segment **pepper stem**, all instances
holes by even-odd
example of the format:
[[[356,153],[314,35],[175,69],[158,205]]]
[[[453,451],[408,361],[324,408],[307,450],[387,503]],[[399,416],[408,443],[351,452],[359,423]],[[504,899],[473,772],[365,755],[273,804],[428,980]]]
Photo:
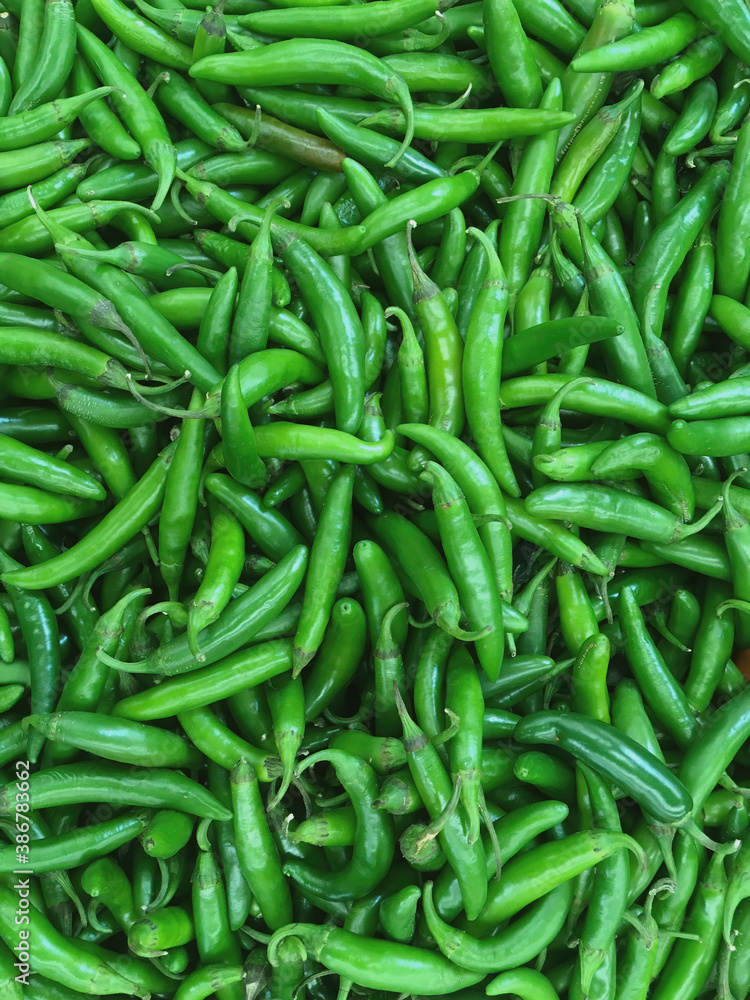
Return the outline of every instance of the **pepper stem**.
[[[478,796],[477,803],[480,816],[485,825],[489,836],[495,859],[495,873],[494,878],[499,881],[502,868],[502,859],[500,847],[496,832],[487,806],[484,791],[480,784],[478,790]]]
[[[184,185],[180,179],[175,179],[171,184],[169,190],[169,195],[170,201],[178,216],[190,225],[197,226],[197,221],[187,214],[180,200],[180,193]]]
[[[723,505],[723,497],[720,497],[712,507],[708,510],[704,516],[697,521],[691,524],[679,523],[676,528],[672,541],[685,538],[701,531],[705,528],[722,509]]]
[[[747,468],[741,468],[736,470],[727,478],[722,487],[722,493],[725,531],[737,529],[745,526],[748,522],[746,518],[738,511],[732,502],[730,490],[731,485],[736,478],[747,472]]]
[[[419,851],[438,836],[455,813],[459,804],[463,782],[461,776],[457,775],[455,779],[450,799],[440,814],[425,827],[422,833],[414,843],[414,847]]]
[[[458,733],[460,726],[460,720],[458,716],[449,709],[444,709],[451,722],[447,728],[430,739],[431,744],[436,747],[442,745],[454,737]]]
[[[664,612],[659,612],[653,616],[653,624],[656,629],[669,643],[685,653],[690,653],[692,650],[684,644],[669,630]],[[719,615],[718,609],[716,614]]]
[[[733,598],[722,602],[717,608],[715,613],[717,617],[722,617],[725,611],[732,609],[740,610],[746,613],[750,613],[750,602]]]
[[[207,419],[206,413],[202,410],[192,411],[164,406],[153,402],[140,391],[136,386],[130,373],[126,374],[127,387],[136,400],[149,409],[168,416],[173,416],[180,419],[186,418],[199,419]],[[179,381],[183,382],[186,381],[191,377],[191,373],[186,372],[184,377]]]

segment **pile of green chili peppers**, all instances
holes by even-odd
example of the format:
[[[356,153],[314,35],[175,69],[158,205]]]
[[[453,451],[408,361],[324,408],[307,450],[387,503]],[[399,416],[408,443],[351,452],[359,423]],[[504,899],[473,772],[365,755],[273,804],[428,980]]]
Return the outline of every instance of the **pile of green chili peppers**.
[[[527,1000],[745,1000],[750,993],[750,252],[750,7],[741,0],[218,0],[0,0],[0,1000],[75,1000],[80,997],[266,1000],[509,996]]]

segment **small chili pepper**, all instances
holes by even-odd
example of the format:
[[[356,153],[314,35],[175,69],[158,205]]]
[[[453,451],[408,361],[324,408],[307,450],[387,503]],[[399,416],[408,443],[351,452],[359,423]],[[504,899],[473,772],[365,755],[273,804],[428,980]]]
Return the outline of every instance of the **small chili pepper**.
[[[567,766],[542,752],[534,751],[529,751],[517,756],[514,766],[514,775],[520,781],[533,785],[543,791],[548,795],[564,801],[571,801],[574,797],[574,775]]]
[[[135,921],[136,915],[132,886],[125,872],[110,858],[101,858],[87,866],[81,875],[81,887],[95,900],[100,900],[112,914],[122,930],[127,932]]]

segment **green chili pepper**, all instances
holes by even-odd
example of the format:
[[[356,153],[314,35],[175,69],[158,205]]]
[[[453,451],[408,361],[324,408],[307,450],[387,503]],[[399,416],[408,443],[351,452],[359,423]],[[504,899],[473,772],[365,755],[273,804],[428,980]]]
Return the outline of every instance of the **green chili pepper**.
[[[504,644],[504,637],[502,604],[493,579],[492,568],[473,523],[468,505],[449,473],[435,463],[425,463],[425,474],[432,482],[435,507],[441,539],[449,571],[456,582],[460,601],[471,630],[479,631],[475,645],[480,662],[491,679],[496,678],[501,670]]]
[[[122,846],[137,837],[146,827],[147,819],[144,813],[127,812],[114,819],[82,829],[32,842],[28,853],[29,863],[40,873],[52,871],[62,868],[73,868],[85,864]],[[16,863],[15,847],[7,846],[0,849],[0,872],[12,872]]]
[[[470,844],[468,837],[469,822],[460,805],[447,820],[439,836],[440,841],[450,865],[458,879],[467,915],[471,918],[480,912],[487,896],[487,886],[484,871],[484,851],[480,840]],[[426,804],[430,815],[433,819],[444,810],[450,799],[450,780],[436,751],[427,740],[424,734],[409,716],[399,696],[397,702],[404,731],[404,739],[409,768],[422,799]]]
[[[334,601],[336,588],[341,578],[349,546],[351,527],[351,502],[354,474],[351,468],[344,467],[336,475],[327,495],[314,543],[311,550],[302,613],[294,642],[294,675],[296,676],[312,658],[322,641]]]
[[[658,759],[638,746],[634,741],[597,720],[571,714],[539,713],[517,725],[515,735],[522,742],[542,743],[553,742],[563,746],[576,757],[623,788],[658,822],[668,825],[686,825],[691,812],[691,798],[688,790],[681,781],[674,777]],[[640,763],[637,771],[631,766],[634,759]]]
[[[176,160],[174,149],[163,121],[154,104],[132,75],[94,34],[80,24],[76,28],[77,40],[84,56],[105,85],[116,87],[116,95],[113,100],[118,112],[141,147],[147,161],[159,177],[159,185],[154,202],[155,211],[161,205],[175,176]],[[118,0],[103,0],[114,5]]]
[[[380,881],[390,866],[395,846],[395,837],[391,818],[384,811],[373,808],[372,803],[376,795],[376,780],[374,772],[363,760],[340,750],[329,750],[316,753],[305,759],[301,766],[300,772],[320,761],[331,761],[340,781],[349,794],[357,817],[351,865],[335,873],[318,872],[297,861],[288,861],[283,870],[300,884],[320,896],[333,899],[356,899],[371,891]]]
[[[55,982],[74,989],[82,985],[92,994],[98,993],[107,995],[119,992],[132,993],[134,989],[140,989],[135,980],[127,976],[115,953],[103,950],[92,953],[84,948],[73,944],[44,915],[31,906],[29,916],[37,946],[36,954],[33,960],[35,973],[48,976]],[[1,887],[0,892],[0,924],[3,940],[10,941],[15,932],[14,913],[17,898],[11,889]],[[153,969],[150,978],[151,985],[161,989],[170,981]],[[138,963],[138,968],[144,976],[147,968],[144,963]]]
[[[702,530],[715,516],[721,506],[721,501],[713,506],[703,518],[689,525],[655,503],[599,485],[551,484],[534,491],[523,504],[529,514],[544,517],[566,517],[581,526],[630,533],[637,538],[667,543],[687,537]]]
[[[301,82],[297,71],[290,77],[290,68],[306,65],[311,73],[311,82],[354,83],[370,91],[375,96],[387,100],[393,97],[403,109],[408,121],[408,126],[402,147],[403,151],[410,145],[414,132],[412,100],[405,83],[397,73],[391,73],[373,56],[354,51],[354,47],[340,41],[308,39],[272,43],[274,48],[207,57],[191,67],[191,75],[199,79],[205,78],[247,86],[262,86]],[[400,151],[392,160],[398,162]]]

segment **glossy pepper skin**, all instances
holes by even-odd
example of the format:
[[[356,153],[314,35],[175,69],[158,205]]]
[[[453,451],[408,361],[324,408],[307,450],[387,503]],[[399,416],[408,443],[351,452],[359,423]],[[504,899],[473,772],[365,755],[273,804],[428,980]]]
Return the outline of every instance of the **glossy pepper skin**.
[[[316,957],[332,969],[346,976],[359,985],[377,988],[377,984],[401,985],[421,990],[423,994],[439,996],[476,984],[484,978],[483,974],[472,973],[458,968],[439,955],[421,948],[359,936],[337,928],[326,929],[314,925],[294,924],[280,933],[297,935]],[[282,938],[277,936],[271,947]]]
[[[330,761],[351,797],[357,820],[352,866],[343,869],[332,876],[310,870],[296,862],[289,862],[284,869],[293,879],[317,894],[332,899],[357,899],[373,889],[390,866],[395,846],[395,835],[391,818],[386,812],[372,808],[377,786],[375,772],[360,758],[341,750],[331,750],[312,755],[304,762],[305,768],[321,761]]]
[[[514,734],[520,742],[557,744],[599,772],[605,774],[613,781],[623,781],[631,796],[642,803],[656,821],[668,825],[678,824],[690,815],[691,799],[687,789],[668,770],[662,763],[629,738],[597,720],[577,715],[549,712],[539,713],[517,724]]]

